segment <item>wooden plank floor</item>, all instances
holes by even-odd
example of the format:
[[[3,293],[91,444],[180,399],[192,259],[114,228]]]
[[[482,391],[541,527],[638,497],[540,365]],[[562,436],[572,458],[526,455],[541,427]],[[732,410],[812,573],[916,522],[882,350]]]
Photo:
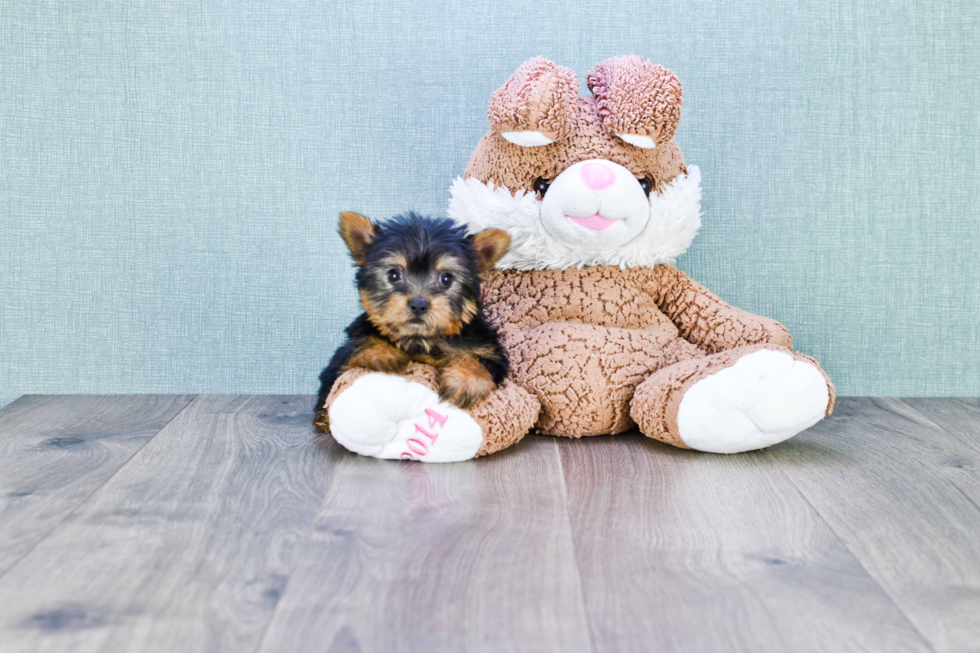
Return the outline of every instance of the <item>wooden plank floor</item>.
[[[980,651],[980,400],[841,399],[834,415],[793,440],[761,452],[724,457],[678,450],[634,434],[574,441],[532,436],[507,452],[479,461],[447,465],[379,461],[350,454],[311,428],[311,397],[24,397],[0,412],[0,652],[43,651],[233,652],[384,651]]]

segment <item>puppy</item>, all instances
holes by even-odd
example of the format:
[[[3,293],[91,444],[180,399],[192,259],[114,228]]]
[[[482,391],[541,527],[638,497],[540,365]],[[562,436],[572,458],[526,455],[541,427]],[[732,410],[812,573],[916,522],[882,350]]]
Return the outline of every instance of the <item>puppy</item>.
[[[464,409],[489,395],[507,376],[508,362],[494,327],[484,318],[479,296],[481,279],[509,249],[510,237],[506,232],[491,228],[471,236],[452,220],[425,218],[410,212],[379,224],[359,214],[345,211],[340,214],[340,234],[357,266],[356,282],[364,312],[345,330],[348,340],[338,349],[322,374],[315,425],[328,431],[327,412],[322,406],[338,375],[352,367],[392,373],[402,372],[411,360],[439,368],[439,397]]]

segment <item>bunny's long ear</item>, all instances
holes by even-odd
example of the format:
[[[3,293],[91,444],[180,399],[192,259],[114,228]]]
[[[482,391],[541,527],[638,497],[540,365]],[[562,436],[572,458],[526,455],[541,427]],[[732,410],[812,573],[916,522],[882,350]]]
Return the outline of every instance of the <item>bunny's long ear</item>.
[[[661,65],[655,65],[636,54],[608,59],[598,64],[588,75],[588,85],[596,99],[600,118],[607,129],[632,145],[646,149],[651,149],[670,140],[674,134],[680,119],[682,99],[682,87],[676,75]]]
[[[523,147],[532,147],[546,145],[567,138],[572,132],[577,111],[578,82],[573,70],[555,64],[543,57],[537,57],[524,62],[499,90],[492,95],[488,110],[488,121],[490,126],[510,142]]]

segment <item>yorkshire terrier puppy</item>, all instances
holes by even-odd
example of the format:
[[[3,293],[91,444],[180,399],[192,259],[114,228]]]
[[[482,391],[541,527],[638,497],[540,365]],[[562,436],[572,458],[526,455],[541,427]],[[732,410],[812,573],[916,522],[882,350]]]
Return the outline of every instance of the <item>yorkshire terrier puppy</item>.
[[[488,229],[472,236],[451,220],[426,218],[410,213],[379,224],[359,214],[345,211],[340,214],[340,234],[357,266],[356,282],[364,312],[345,330],[348,340],[338,349],[321,375],[316,424],[325,430],[329,427],[324,402],[338,375],[351,368],[362,368],[383,372],[401,372],[411,360],[439,368],[440,397],[464,409],[489,395],[506,377],[509,364],[494,327],[484,317],[479,295],[481,279],[509,249],[510,235],[498,229]]]

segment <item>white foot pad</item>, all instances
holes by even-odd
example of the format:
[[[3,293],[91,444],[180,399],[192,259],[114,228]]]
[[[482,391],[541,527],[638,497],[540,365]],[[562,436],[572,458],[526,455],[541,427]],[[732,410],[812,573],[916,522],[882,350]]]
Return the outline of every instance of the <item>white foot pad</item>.
[[[795,360],[789,353],[770,350],[761,350],[744,356],[733,365],[701,380],[688,389],[680,403],[677,417],[679,434],[686,444],[696,450],[717,453],[736,453],[763,448],[785,440],[817,423],[825,414],[829,398],[829,390],[825,379],[817,368],[807,362]]]
[[[329,408],[330,431],[334,438],[349,450],[362,455],[388,459],[407,459],[428,462],[452,462],[473,459],[483,442],[482,430],[472,417],[454,405],[440,401],[437,393],[425,386],[402,377],[380,373],[362,375],[336,398]]]

